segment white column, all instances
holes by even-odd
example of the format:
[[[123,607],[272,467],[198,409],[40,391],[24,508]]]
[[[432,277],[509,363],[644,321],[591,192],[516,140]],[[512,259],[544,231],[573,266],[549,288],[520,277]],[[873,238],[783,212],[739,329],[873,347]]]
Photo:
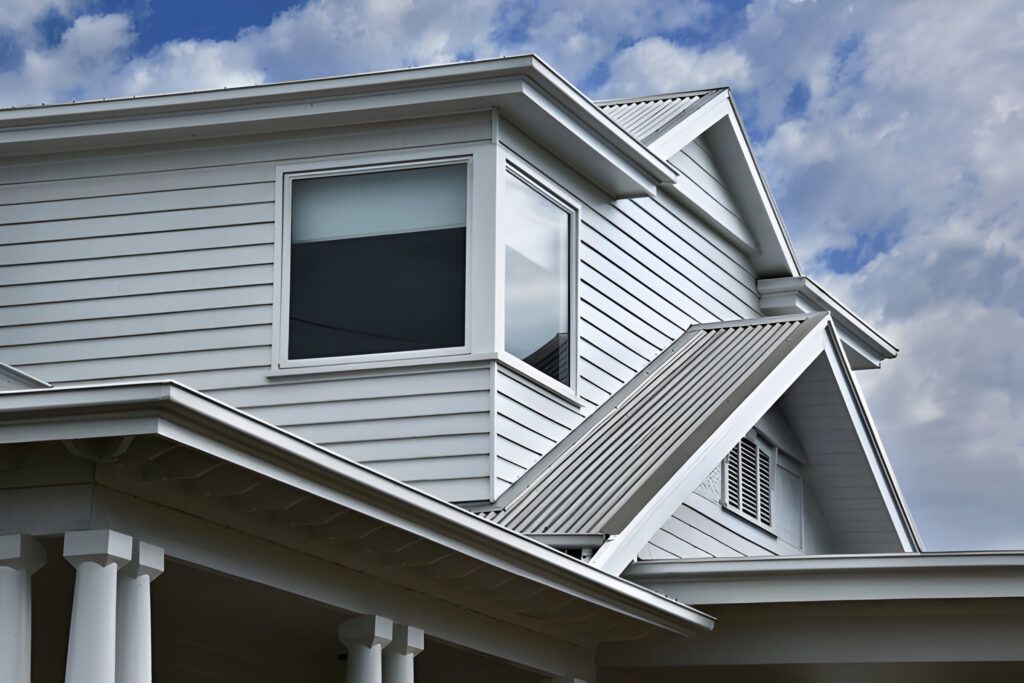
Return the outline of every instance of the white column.
[[[346,619],[339,627],[339,639],[348,649],[346,683],[382,683],[382,648],[392,640],[392,621],[375,615],[362,615]]]
[[[131,562],[118,572],[117,585],[116,629],[116,683],[152,683],[152,639],[150,583],[162,574],[164,566],[164,553],[162,549],[144,542],[136,542]]]
[[[414,683],[414,657],[424,650],[424,632],[420,629],[404,625],[395,624],[393,628],[393,637],[390,643],[383,649],[382,657],[383,661],[383,683]]]
[[[45,564],[45,551],[35,539],[25,535],[0,535],[0,681],[15,683],[31,683],[31,575]]]
[[[66,683],[115,683],[117,572],[132,559],[132,540],[129,536],[109,530],[86,530],[66,533],[64,539],[64,557],[76,568],[76,574],[65,679]]]

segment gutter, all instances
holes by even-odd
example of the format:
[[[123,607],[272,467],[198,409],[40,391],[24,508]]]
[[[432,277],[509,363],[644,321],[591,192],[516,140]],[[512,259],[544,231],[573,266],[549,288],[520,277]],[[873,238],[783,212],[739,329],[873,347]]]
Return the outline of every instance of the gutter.
[[[168,419],[177,425],[245,448],[210,454],[264,474],[396,527],[584,601],[674,633],[688,635],[712,629],[715,619],[693,608],[606,573],[544,545],[345,458],[174,381],[157,381],[13,391],[0,394],[0,443],[4,442],[3,426],[14,423],[39,425],[41,440],[48,440],[44,424],[69,418],[86,418],[94,425],[105,417],[124,417],[126,413]],[[170,437],[157,425],[151,432]],[[124,428],[114,425],[111,432]]]

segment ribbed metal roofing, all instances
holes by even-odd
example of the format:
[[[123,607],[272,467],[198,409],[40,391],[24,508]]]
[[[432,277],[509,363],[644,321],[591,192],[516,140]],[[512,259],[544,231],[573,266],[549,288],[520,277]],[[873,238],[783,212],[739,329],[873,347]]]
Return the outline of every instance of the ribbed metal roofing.
[[[625,100],[616,100],[596,103],[608,116],[633,137],[639,141],[645,142],[682,120],[701,97],[716,91],[696,91],[698,92],[680,93]]]
[[[612,534],[617,533],[713,433],[735,408],[826,314],[813,314],[694,326],[551,451],[498,501],[504,508],[487,515],[494,521],[526,534]]]

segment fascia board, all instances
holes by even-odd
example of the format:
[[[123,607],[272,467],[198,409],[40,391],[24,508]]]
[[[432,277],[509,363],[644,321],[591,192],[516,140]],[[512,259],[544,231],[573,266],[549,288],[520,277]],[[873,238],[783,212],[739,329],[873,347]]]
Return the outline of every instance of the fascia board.
[[[833,325],[829,327],[827,337],[826,356],[864,452],[897,535],[905,552],[921,552],[923,545],[898,483],[878,432],[854,373],[845,354],[838,332]]]
[[[727,176],[734,179],[741,204],[761,247],[761,253],[754,259],[758,272],[778,276],[798,276],[802,274],[791,242],[773,197],[753,154],[752,147],[731,95],[728,101],[729,112],[719,123],[707,131],[720,155],[720,165]],[[742,194],[744,190],[750,197],[745,200]]]
[[[709,423],[721,421],[659,490],[600,548],[591,560],[592,564],[611,574],[619,575],[626,569],[654,533],[677,508],[681,499],[696,488],[718,464],[727,452],[824,351],[823,332],[831,322],[827,314],[817,314],[810,327],[795,345],[786,349],[782,356],[768,361],[769,372],[762,376],[753,378],[754,386],[743,388],[739,396],[732,397],[716,411],[728,411],[718,419],[713,414],[707,418]]]
[[[76,438],[53,436],[52,424],[77,417],[107,427],[94,435],[117,436],[119,419],[141,414],[156,421],[150,431],[205,451],[220,458],[308,492],[517,575],[630,618],[684,636],[713,628],[714,618],[601,571],[553,549],[358,464],[177,383],[167,381],[82,386],[8,392],[0,395],[0,443]],[[28,424],[36,433],[36,438],[14,441],[6,437],[5,423]]]
[[[707,94],[685,112],[685,116],[675,126],[661,130],[654,136],[649,137],[643,141],[651,151],[663,159],[667,159],[701,135],[712,126],[730,113],[729,94],[727,88]]]
[[[756,283],[761,302],[761,308],[767,312],[829,311],[844,337],[844,341],[863,354],[870,367],[878,367],[883,360],[894,359],[898,354],[898,348],[810,278],[805,276],[761,279]]]
[[[1024,598],[1024,553],[998,553],[922,553],[741,558],[696,560],[657,560],[635,562],[624,574],[627,578],[691,603],[704,604],[748,604],[885,600]]]
[[[594,155],[630,168],[630,175],[645,178],[639,187],[630,188],[634,194],[652,194],[658,184],[674,181],[677,174],[671,166],[631,138],[586,97],[533,54],[499,59],[222,90],[0,110],[0,156],[137,144],[264,132],[291,126],[299,128],[436,115],[513,105],[527,83],[545,96],[532,102],[548,111],[552,122],[573,122],[573,126],[563,131],[573,138],[585,130],[588,143],[600,140],[601,145]]]

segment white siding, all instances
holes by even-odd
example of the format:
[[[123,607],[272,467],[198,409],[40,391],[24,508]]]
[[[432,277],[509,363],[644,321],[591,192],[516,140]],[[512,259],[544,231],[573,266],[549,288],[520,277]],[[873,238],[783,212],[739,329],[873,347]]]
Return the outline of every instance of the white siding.
[[[490,116],[484,113],[436,119],[216,142],[84,153],[0,165],[0,359],[56,384],[170,377],[438,495],[457,500],[483,500],[490,496],[491,382],[488,364],[453,366],[444,370],[268,377],[271,356],[275,167],[283,163],[357,153],[491,139]]]
[[[525,380],[519,382],[521,395],[514,401],[499,390],[497,397],[497,444],[503,471],[515,476],[542,456],[552,445],[677,338],[691,323],[759,317],[756,277],[748,258],[693,214],[672,200],[631,199],[614,201],[535,145],[523,134],[502,121],[500,140],[511,153],[529,162],[580,203],[579,394],[584,408],[568,412],[550,393]],[[498,494],[508,485],[507,477],[498,475]],[[552,421],[552,404],[559,406]]]

